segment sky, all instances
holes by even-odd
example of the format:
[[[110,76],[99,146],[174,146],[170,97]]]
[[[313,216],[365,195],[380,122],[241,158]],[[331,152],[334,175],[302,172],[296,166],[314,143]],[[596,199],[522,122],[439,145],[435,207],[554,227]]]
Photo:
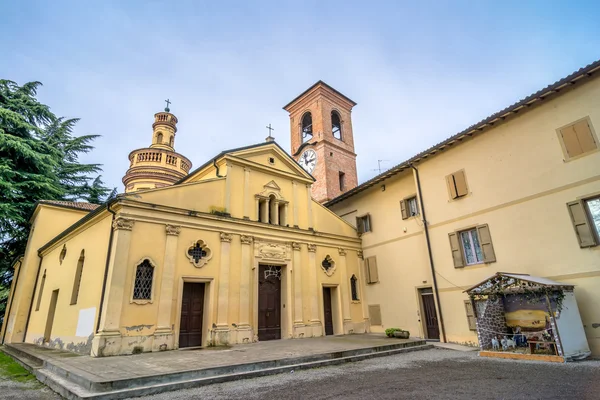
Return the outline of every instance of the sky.
[[[289,117],[282,107],[320,78],[356,102],[352,117],[359,182],[363,182],[378,174],[378,159],[385,170],[586,65],[600,58],[600,1],[378,1],[140,1],[18,1],[0,0],[2,15],[0,22],[0,79],[9,79],[21,84],[32,80],[44,83],[37,97],[59,116],[80,118],[75,134],[99,134],[94,151],[82,157],[82,161],[103,164],[102,178],[108,186],[124,190],[121,180],[129,165],[129,151],[151,145],[153,114],[163,109],[167,98],[172,101],[171,110],[179,119],[175,150],[189,158],[196,168],[223,150],[262,142],[268,133],[265,125],[272,124],[276,141],[289,152],[290,146]]]

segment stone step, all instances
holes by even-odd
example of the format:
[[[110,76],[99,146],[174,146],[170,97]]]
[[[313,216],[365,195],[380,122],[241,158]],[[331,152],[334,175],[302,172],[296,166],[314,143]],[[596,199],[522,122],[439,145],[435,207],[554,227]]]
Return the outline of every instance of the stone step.
[[[335,365],[415,351],[431,349],[433,346],[422,341],[417,342],[328,353],[313,356],[243,364],[192,371],[108,382],[93,382],[82,377],[76,378],[73,373],[47,362],[44,368],[35,370],[36,377],[62,396],[68,399],[93,399],[97,400],[122,399],[196,387],[211,384],[283,373],[293,371]]]
[[[34,354],[23,351],[16,347],[6,344],[1,350],[12,358],[30,372],[33,373],[34,369],[42,368],[44,360],[40,358]]]

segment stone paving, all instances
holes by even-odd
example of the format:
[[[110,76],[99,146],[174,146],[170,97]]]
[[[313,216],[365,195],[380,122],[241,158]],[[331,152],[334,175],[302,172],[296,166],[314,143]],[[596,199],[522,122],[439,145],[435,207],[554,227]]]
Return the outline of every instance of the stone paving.
[[[193,350],[182,350],[140,354],[136,355],[95,358],[89,356],[65,357],[64,352],[51,352],[41,349],[36,351],[45,358],[51,360],[52,364],[73,372],[91,381],[105,381],[131,379],[145,376],[160,375],[201,369],[289,358],[302,357],[326,353],[389,345],[397,343],[413,342],[409,340],[387,338],[381,334],[362,334],[356,335],[334,336],[304,339],[281,340],[238,345],[226,348],[209,348]]]

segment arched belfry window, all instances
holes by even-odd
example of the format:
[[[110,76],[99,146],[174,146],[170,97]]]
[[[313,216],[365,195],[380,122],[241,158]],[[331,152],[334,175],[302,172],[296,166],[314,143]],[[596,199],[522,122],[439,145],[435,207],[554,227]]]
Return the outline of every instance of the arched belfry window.
[[[154,267],[149,259],[144,259],[141,263],[137,265],[136,269],[133,293],[133,300],[152,300],[152,287],[153,283]]]
[[[313,137],[312,116],[310,112],[307,112],[303,115],[301,124],[302,128],[301,133],[302,131],[302,142],[305,142],[309,140]]]
[[[174,138],[172,135],[169,140],[169,146],[172,147],[173,147],[174,142]]]
[[[162,133],[158,133],[157,136],[157,143],[160,144],[163,142],[163,135]]]
[[[332,111],[331,115],[332,131],[332,135],[337,139],[342,140],[342,137],[341,120],[340,116],[336,111]]]
[[[351,291],[352,301],[357,301],[359,300],[358,291],[357,279],[355,275],[352,275],[351,279],[350,280]]]

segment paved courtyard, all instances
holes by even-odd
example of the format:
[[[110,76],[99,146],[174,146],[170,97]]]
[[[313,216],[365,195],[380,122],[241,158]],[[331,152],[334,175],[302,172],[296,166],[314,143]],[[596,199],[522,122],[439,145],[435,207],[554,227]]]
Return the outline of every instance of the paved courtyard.
[[[600,399],[600,361],[588,361],[564,364],[488,359],[478,358],[476,352],[463,352],[441,349],[434,349],[379,358],[348,364],[220,384],[144,397],[145,400],[205,399],[307,399],[511,399]],[[38,399],[42,393],[35,390],[24,390],[13,384],[8,387],[1,388],[0,398]],[[60,399],[45,392],[42,397]]]

